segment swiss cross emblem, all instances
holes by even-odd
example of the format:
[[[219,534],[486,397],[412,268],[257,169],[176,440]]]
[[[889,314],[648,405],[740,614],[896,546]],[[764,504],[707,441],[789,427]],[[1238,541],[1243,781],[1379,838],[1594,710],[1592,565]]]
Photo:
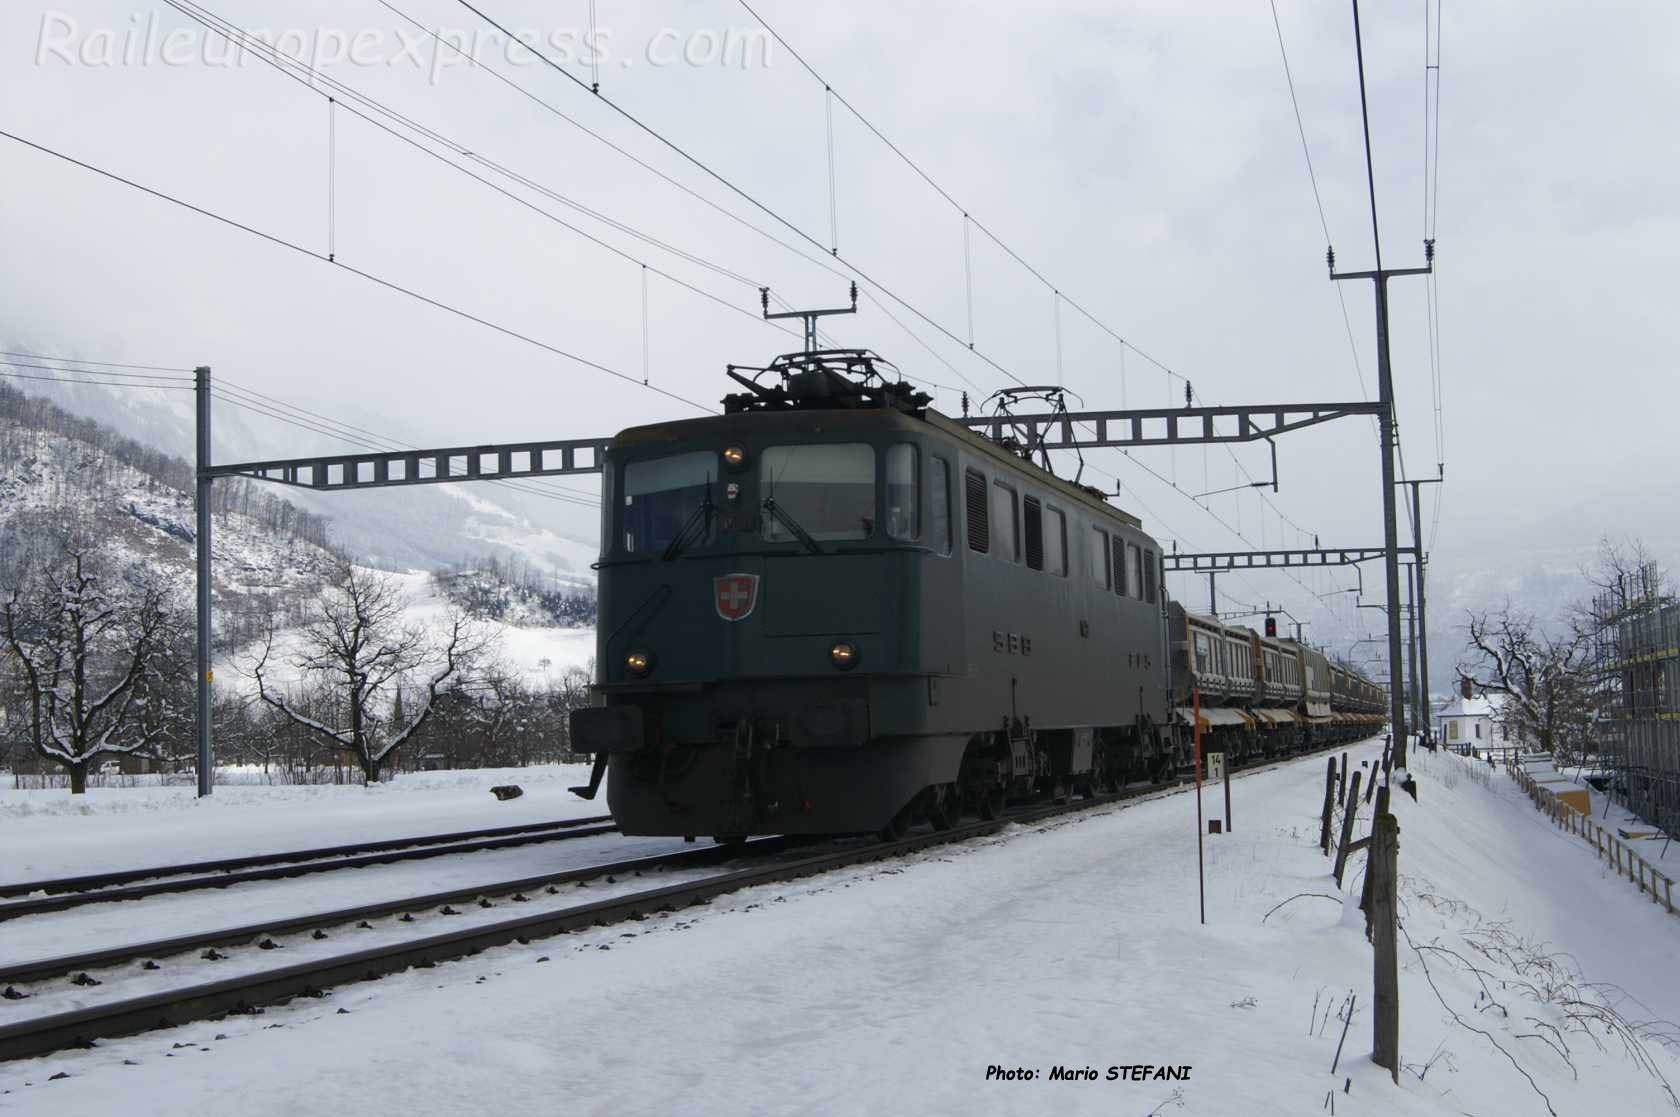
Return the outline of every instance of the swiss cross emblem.
[[[756,600],[759,577],[753,574],[735,573],[713,578],[715,604],[718,615],[724,620],[733,622],[742,620],[752,613]]]

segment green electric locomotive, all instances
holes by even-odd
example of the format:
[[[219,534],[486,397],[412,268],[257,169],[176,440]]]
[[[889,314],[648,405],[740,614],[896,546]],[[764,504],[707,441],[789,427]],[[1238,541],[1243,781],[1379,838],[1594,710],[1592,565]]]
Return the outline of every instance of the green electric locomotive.
[[[1100,492],[1060,479],[1017,452],[944,417],[870,352],[845,350],[787,355],[751,375],[729,370],[748,391],[726,398],[724,415],[631,428],[616,436],[604,462],[596,705],[572,715],[574,748],[597,756],[588,796],[606,779],[609,806],[624,834],[741,837],[752,834],[898,833],[920,817],[948,827],[966,810],[990,816],[1010,801],[1051,794],[1075,794],[1169,773],[1185,760],[1186,729],[1172,724],[1160,548],[1135,518],[1109,505]]]

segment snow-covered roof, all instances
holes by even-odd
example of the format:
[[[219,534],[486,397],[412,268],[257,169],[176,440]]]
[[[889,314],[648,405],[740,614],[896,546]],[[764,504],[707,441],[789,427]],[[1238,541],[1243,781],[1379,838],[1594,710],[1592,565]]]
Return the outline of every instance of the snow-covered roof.
[[[1461,695],[1456,695],[1451,702],[1437,712],[1437,717],[1445,718],[1452,717],[1492,717],[1495,712],[1493,703],[1486,697],[1465,698]]]

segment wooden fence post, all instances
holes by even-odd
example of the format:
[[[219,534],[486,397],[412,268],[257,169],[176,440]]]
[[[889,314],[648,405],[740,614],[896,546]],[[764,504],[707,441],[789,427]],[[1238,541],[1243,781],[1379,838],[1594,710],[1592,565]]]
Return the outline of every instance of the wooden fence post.
[[[1393,1081],[1398,1085],[1400,1063],[1399,1040],[1399,996],[1397,966],[1397,856],[1399,845],[1399,825],[1393,814],[1381,813],[1375,816],[1366,877],[1371,883],[1374,967],[1373,1061],[1390,1070]]]
[[[1328,759],[1327,775],[1321,817],[1321,850],[1325,856],[1329,856],[1331,839],[1332,817],[1337,779],[1337,767],[1335,757],[1331,755]]]
[[[1349,853],[1349,847],[1359,802],[1358,798],[1362,773],[1354,773],[1352,783],[1352,794],[1345,805],[1334,871],[1334,876],[1339,889],[1342,885]]]
[[[1348,786],[1348,753],[1343,751],[1341,761],[1340,780],[1337,795],[1337,801],[1340,805],[1345,802]]]
[[[1372,938],[1372,899],[1373,877],[1371,869],[1371,853],[1368,848],[1367,867],[1363,882],[1359,908],[1366,916],[1366,932],[1368,941]],[[1389,798],[1389,790],[1387,786],[1381,786],[1376,793],[1376,804],[1373,820],[1388,814]],[[1374,844],[1375,838],[1374,833],[1366,839],[1368,845]],[[1378,787],[1374,771],[1370,787]]]

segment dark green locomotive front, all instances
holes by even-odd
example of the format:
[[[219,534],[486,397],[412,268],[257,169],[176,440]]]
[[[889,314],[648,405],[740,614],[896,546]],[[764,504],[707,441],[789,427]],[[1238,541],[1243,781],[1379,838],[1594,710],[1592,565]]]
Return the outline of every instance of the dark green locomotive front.
[[[732,400],[729,414],[629,429],[616,436],[604,466],[596,706],[573,714],[574,748],[599,755],[613,815],[626,834],[717,835],[893,831],[922,816],[948,826],[965,810],[993,813],[1009,800],[1090,790],[1167,770],[1178,758],[1168,719],[1160,549],[1132,517],[926,408],[902,386],[862,386],[817,355],[783,369],[787,387]]]

